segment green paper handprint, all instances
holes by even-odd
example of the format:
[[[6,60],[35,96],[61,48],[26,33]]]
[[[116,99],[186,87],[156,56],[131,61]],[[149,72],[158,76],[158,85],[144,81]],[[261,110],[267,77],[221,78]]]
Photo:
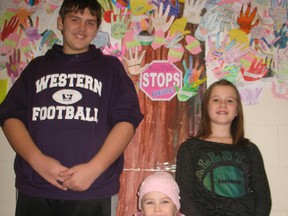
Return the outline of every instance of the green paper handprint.
[[[115,14],[111,13],[111,37],[115,38],[116,39],[123,39],[127,30],[128,25],[130,21],[128,18],[125,23],[125,19],[127,15],[127,8],[126,8],[123,15],[121,15],[121,11],[120,13],[118,9],[116,12],[116,23],[113,18]]]
[[[175,88],[177,93],[177,97],[179,101],[186,101],[191,98],[197,95],[198,92],[196,91],[199,89],[200,85],[206,81],[206,77],[202,78],[204,79],[199,80],[199,78],[201,74],[204,70],[204,65],[201,65],[199,68],[199,62],[196,62],[196,63],[193,69],[193,60],[192,56],[189,56],[189,66],[188,68],[185,60],[182,61],[182,62],[185,73],[184,78],[184,84],[180,90],[176,85]]]

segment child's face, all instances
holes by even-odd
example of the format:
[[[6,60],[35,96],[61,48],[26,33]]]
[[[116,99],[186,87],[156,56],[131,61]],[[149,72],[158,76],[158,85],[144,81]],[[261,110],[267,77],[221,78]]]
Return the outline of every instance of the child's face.
[[[97,31],[97,18],[91,14],[88,8],[83,11],[82,15],[80,11],[68,13],[65,17],[63,21],[59,15],[57,22],[58,30],[62,31],[63,37],[63,49],[64,53],[69,54],[77,54],[88,51],[89,45],[96,35]]]
[[[219,125],[225,125],[230,126],[230,125],[234,119],[237,114],[238,111],[237,106],[238,108],[237,100],[237,96],[234,89],[232,87],[228,86],[215,86],[212,91],[211,94],[209,101],[208,110],[211,121],[212,126]]]
[[[168,196],[160,192],[155,192],[157,191],[153,192],[150,192],[145,194],[142,199],[142,213],[146,216],[175,216],[177,213],[178,212],[176,206]]]

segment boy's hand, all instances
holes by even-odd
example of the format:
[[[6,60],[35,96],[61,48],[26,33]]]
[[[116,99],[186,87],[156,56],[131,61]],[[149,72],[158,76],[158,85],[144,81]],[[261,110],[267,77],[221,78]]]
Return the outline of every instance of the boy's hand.
[[[100,173],[96,173],[92,171],[96,169],[94,169],[89,166],[89,163],[85,164],[80,164],[73,167],[64,171],[59,173],[59,176],[63,179],[64,179],[62,186],[68,189],[70,189],[76,191],[86,191],[92,184],[95,180],[95,179],[99,177]]]
[[[64,178],[58,174],[60,173],[68,169],[68,168],[62,165],[61,164],[60,162],[48,156],[44,155],[42,157],[37,159],[34,165],[32,164],[33,169],[47,181],[56,187],[62,190],[67,190],[67,189],[62,183],[66,178],[67,180],[68,176],[65,176],[65,178]]]

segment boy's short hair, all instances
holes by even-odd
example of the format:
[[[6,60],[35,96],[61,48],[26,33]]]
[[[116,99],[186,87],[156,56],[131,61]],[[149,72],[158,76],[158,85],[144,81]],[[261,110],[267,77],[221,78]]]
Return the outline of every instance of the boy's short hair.
[[[64,0],[59,11],[59,15],[61,16],[62,20],[64,20],[66,14],[70,13],[71,12],[76,12],[80,11],[80,13],[84,13],[82,12],[87,8],[89,9],[91,14],[96,17],[97,21],[97,27],[99,28],[100,24],[101,26],[102,16],[102,10],[101,6],[98,2],[97,0]]]

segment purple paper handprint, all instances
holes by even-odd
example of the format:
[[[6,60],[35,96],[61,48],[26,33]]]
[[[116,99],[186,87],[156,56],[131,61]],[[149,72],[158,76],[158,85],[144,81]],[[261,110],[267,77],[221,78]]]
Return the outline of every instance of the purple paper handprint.
[[[30,16],[28,16],[28,25],[26,22],[25,26],[21,24],[20,25],[21,29],[25,32],[25,34],[30,41],[36,41],[40,39],[41,37],[42,36],[38,33],[39,21],[39,17],[36,17],[36,23],[34,27],[33,22]]]
[[[248,83],[250,84],[244,83],[238,83],[237,88],[238,86],[239,94],[240,94],[242,103],[246,105],[253,105],[259,103],[261,96],[262,96],[263,86],[262,87],[259,83],[254,85],[253,83]]]
[[[12,54],[9,58],[9,62],[6,63],[7,72],[9,77],[11,78],[13,84],[15,82],[16,78],[18,78],[21,72],[21,56],[20,49],[14,49],[13,56]]]
[[[171,3],[171,1],[169,0],[152,0],[152,2],[158,9],[162,3],[164,11],[166,11],[169,6],[169,10],[168,15],[171,16],[178,17],[179,13],[179,4],[178,0],[175,1],[175,4]]]

